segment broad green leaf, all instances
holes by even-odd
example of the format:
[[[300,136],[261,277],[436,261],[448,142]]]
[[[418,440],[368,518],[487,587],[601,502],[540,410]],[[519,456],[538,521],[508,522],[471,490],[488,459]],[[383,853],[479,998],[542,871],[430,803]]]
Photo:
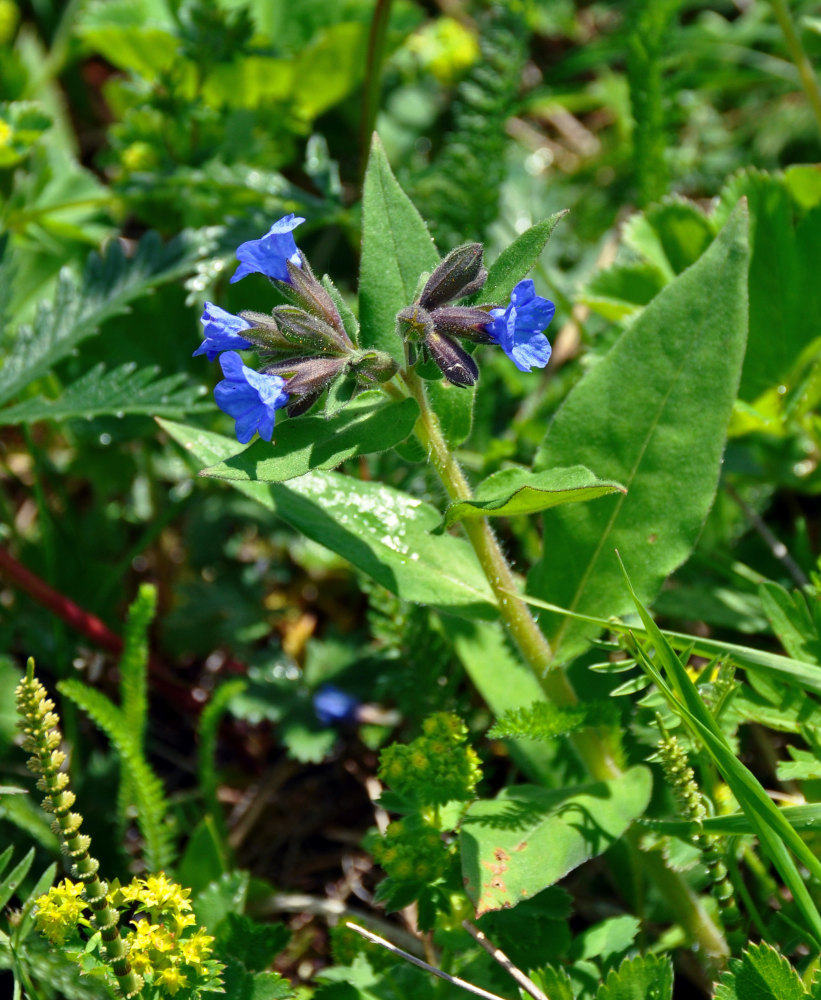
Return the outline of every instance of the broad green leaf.
[[[177,874],[180,884],[191,889],[195,897],[210,884],[220,878],[226,872],[225,857],[225,848],[221,841],[215,819],[210,815],[206,815],[197,824],[189,838],[177,868]]]
[[[394,177],[378,136],[374,135],[364,186],[363,199],[363,225],[359,309],[362,347],[373,347],[391,354],[400,363],[404,363],[403,344],[396,331],[395,314],[413,301],[420,275],[435,268],[439,261],[439,257],[424,221]]]
[[[784,956],[766,942],[751,945],[739,959],[731,959],[728,970],[722,976],[715,989],[714,1000],[801,1000],[809,995],[796,971]]]
[[[386,450],[411,434],[418,415],[418,404],[410,398],[395,402],[388,401],[380,391],[363,393],[329,420],[319,416],[304,416],[284,422],[280,428],[276,428],[273,443],[258,440],[242,452],[218,464],[203,470],[201,474],[208,477],[253,482],[278,483],[301,476],[314,469],[333,469],[344,461],[359,455]]]
[[[626,492],[619,483],[604,483],[584,466],[575,466],[567,468],[553,468],[537,474],[523,468],[502,470],[480,483],[473,499],[452,502],[446,509],[442,527],[447,527],[457,521],[488,516],[511,516],[536,513],[561,504],[585,502],[615,492]]]
[[[204,926],[213,934],[222,920],[230,913],[242,913],[245,908],[250,880],[249,872],[236,870],[224,874],[194,896],[193,904],[198,923]]]
[[[426,383],[426,389],[429,402],[436,413],[444,436],[450,448],[455,449],[464,442],[470,434],[472,425],[475,396],[475,387],[459,387],[443,379]]]
[[[561,967],[548,966],[542,969],[531,972],[531,977],[542,989],[545,994],[552,1000],[574,1000],[574,993],[572,983],[565,969]]]
[[[360,481],[334,472],[315,471],[284,484],[231,480],[231,485],[271,510],[309,538],[338,553],[403,599],[432,605],[455,614],[490,618],[495,617],[495,599],[472,549],[465,540],[452,537],[434,538],[430,533],[439,521],[439,513],[430,505],[406,493],[375,482]],[[230,458],[237,447],[233,439],[160,419],[158,423],[201,464],[212,465]]]
[[[512,291],[516,284],[525,277],[537,263],[540,256],[558,223],[568,210],[558,212],[529,228],[502,252],[488,271],[488,277],[484,287],[478,294],[477,301],[490,304],[506,305]]]
[[[593,469],[605,481],[623,484],[628,491],[590,504],[563,505],[544,514],[545,555],[530,574],[529,589],[535,594],[573,612],[603,616],[618,614],[631,608],[613,552],[617,546],[636,568],[634,584],[644,599],[652,599],[666,577],[688,557],[715,496],[726,434],[743,359],[747,321],[747,250],[745,209],[739,206],[712,245],[698,262],[671,282],[650,304],[601,361],[574,387],[552,422],[535,464],[536,471],[578,463]],[[566,659],[582,650],[592,630],[580,623],[543,617],[542,622],[560,658]]]
[[[212,403],[201,401],[206,389],[196,386],[186,386],[187,376],[179,373],[157,378],[160,370],[156,365],[137,370],[134,363],[129,362],[107,373],[104,364],[100,363],[67,387],[59,397],[53,400],[40,397],[32,398],[0,411],[0,425],[26,424],[44,420],[57,421],[81,417],[88,418],[105,415],[138,414],[164,416],[177,416],[212,407]]]
[[[601,964],[611,964],[632,946],[641,928],[641,920],[627,914],[606,919],[582,932],[573,942],[570,951],[570,958],[574,960],[596,959]]]
[[[178,39],[165,30],[144,24],[125,27],[101,26],[84,30],[80,35],[88,50],[97,52],[119,69],[135,72],[149,81],[154,81],[161,74],[180,60]]]
[[[551,791],[534,786],[522,786],[505,789],[497,799],[477,801],[469,807],[462,821],[460,836],[463,872],[466,892],[476,907],[477,916],[489,911],[513,906],[552,885],[582,863],[604,852],[645,809],[650,799],[652,780],[650,771],[641,765],[628,770],[617,780]]]
[[[637,956],[623,960],[618,969],[611,970],[595,995],[595,1000],[671,1000],[673,993],[673,969],[669,957],[652,955]]]
[[[628,264],[619,262],[607,269],[596,273],[587,284],[579,297],[579,301],[607,319],[614,321],[619,321],[636,314],[656,296],[670,279],[653,264],[639,261]]]

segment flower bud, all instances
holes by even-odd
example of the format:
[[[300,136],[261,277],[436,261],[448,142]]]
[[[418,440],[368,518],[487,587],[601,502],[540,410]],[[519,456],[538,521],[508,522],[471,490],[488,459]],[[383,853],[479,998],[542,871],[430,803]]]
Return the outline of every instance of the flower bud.
[[[294,351],[296,347],[293,342],[286,337],[279,328],[275,319],[269,314],[246,310],[238,314],[252,326],[246,332],[246,339],[255,345],[271,351]]]
[[[496,342],[487,329],[488,324],[492,323],[493,319],[488,312],[481,308],[468,306],[447,306],[434,310],[430,315],[436,330],[442,333],[453,334],[478,343],[492,343]]]
[[[425,346],[447,380],[453,384],[462,387],[473,386],[478,379],[479,374],[477,364],[470,355],[459,345],[449,337],[432,329],[425,341]]]
[[[326,289],[318,282],[304,256],[301,268],[290,261],[286,262],[289,278],[289,293],[309,312],[321,318],[331,327],[338,332],[343,343],[352,346],[348,337],[336,306]]]
[[[285,391],[290,395],[306,395],[317,396],[349,363],[348,357],[296,357],[273,363],[264,368],[264,373],[281,376],[285,381]]]
[[[397,363],[388,353],[377,351],[362,352],[357,356],[352,356],[352,368],[360,379],[366,381],[383,383],[391,380],[400,368]]]
[[[323,320],[296,306],[276,306],[272,312],[275,320],[282,334],[291,344],[309,348],[324,354],[332,354],[347,353],[350,347],[346,337],[344,341],[339,332]]]
[[[451,301],[471,295],[482,288],[487,278],[487,272],[482,263],[483,248],[481,243],[470,243],[454,249],[435,269],[426,283],[419,300],[424,308],[431,309]]]

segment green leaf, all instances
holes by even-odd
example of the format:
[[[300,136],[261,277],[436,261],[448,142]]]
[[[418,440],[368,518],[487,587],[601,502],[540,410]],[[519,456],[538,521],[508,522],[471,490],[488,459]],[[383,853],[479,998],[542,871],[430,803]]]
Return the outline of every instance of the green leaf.
[[[814,597],[812,607],[806,596],[800,591],[791,594],[777,583],[766,581],[759,586],[759,596],[763,610],[780,642],[792,658],[821,665],[821,610],[816,612],[818,622],[814,616],[812,608],[818,607],[818,597]]]
[[[454,501],[446,508],[442,528],[461,520],[493,516],[511,516],[536,513],[561,504],[585,502],[615,492],[627,492],[619,483],[603,483],[587,468],[579,465],[567,468],[553,468],[536,474],[525,468],[507,469],[496,473],[479,484],[474,499]]]
[[[442,379],[438,381],[430,381],[426,383],[428,401],[437,414],[443,434],[450,448],[455,449],[467,439],[471,432],[475,394],[475,387],[466,387],[456,386],[446,380]],[[427,454],[423,451],[423,458]]]
[[[35,851],[32,847],[16,866],[4,877],[0,883],[0,910],[4,909],[9,901],[17,890],[20,884],[27,875],[33,861]]]
[[[119,241],[112,241],[102,257],[94,253],[90,256],[82,281],[78,284],[68,269],[62,270],[52,305],[42,303],[32,325],[19,328],[0,369],[0,404],[7,402],[36,379],[44,375],[69,354],[85,339],[97,333],[102,322],[127,312],[131,302],[149,293],[152,288],[188,273],[200,254],[201,246],[189,235],[183,235],[164,246],[156,233],[148,233],[141,240],[132,257],[127,259]]]
[[[542,969],[531,973],[531,977],[542,989],[545,994],[552,1000],[574,1000],[574,994],[571,979],[563,967],[546,966]]]
[[[359,323],[353,311],[344,297],[326,273],[321,280],[322,285],[331,297],[339,312],[345,330],[352,343],[358,346],[359,342]]]
[[[178,866],[177,875],[180,884],[191,889],[195,897],[210,884],[220,878],[226,872],[225,851],[213,816],[207,815],[195,827],[189,839]],[[222,685],[220,690],[226,689],[231,682]]]
[[[353,400],[357,387],[357,378],[346,365],[328,387],[324,410],[324,418],[329,421],[343,410]]]
[[[538,263],[540,256],[558,223],[569,211],[563,210],[530,227],[502,252],[488,271],[487,281],[477,297],[477,302],[505,306],[515,285]]]
[[[360,481],[337,473],[315,471],[283,484],[231,480],[233,486],[288,522],[307,537],[338,553],[403,599],[428,604],[459,615],[495,618],[495,599],[472,549],[465,540],[448,536],[436,539],[430,533],[440,519],[434,507],[404,492],[379,483]],[[160,419],[158,423],[197,460],[210,465],[228,460],[237,445],[233,439]]]
[[[223,875],[204,889],[192,900],[198,923],[205,926],[210,933],[214,934],[220,924],[229,913],[242,913],[245,908],[250,880],[250,874],[245,871],[233,871]]]
[[[601,964],[612,964],[617,957],[632,947],[641,927],[641,921],[629,914],[606,919],[586,930],[573,940],[569,957],[575,961],[580,960],[596,959]]]
[[[229,912],[220,923],[218,931],[220,953],[240,962],[251,972],[263,971],[271,965],[274,959],[289,941],[292,932],[282,923],[261,923],[244,914]]]
[[[785,957],[764,941],[747,948],[740,959],[731,959],[728,971],[723,974],[715,989],[714,1000],[800,1000],[809,995],[798,974]]]
[[[109,739],[119,758],[137,809],[137,822],[143,837],[146,866],[151,871],[172,871],[174,849],[170,829],[166,822],[168,811],[162,785],[145,758],[142,748],[133,736],[123,713],[103,694],[75,679],[58,682],[58,691],[87,713]]]
[[[506,788],[497,799],[477,801],[469,807],[462,821],[460,839],[465,889],[480,916],[487,911],[513,906],[553,884],[584,862],[604,852],[645,809],[649,802],[652,785],[651,772],[642,765],[627,770],[619,779],[552,791],[533,786]]]
[[[330,469],[355,456],[386,450],[411,434],[419,412],[417,403],[410,398],[395,402],[387,402],[383,393],[375,391],[364,393],[351,402],[345,410],[328,419],[317,416],[305,416],[285,422],[276,432],[273,443],[257,440],[243,452],[202,471],[203,476],[237,481],[279,483],[302,476],[314,469]]]
[[[715,235],[711,221],[697,205],[682,198],[673,197],[651,207],[642,215],[633,216],[624,228],[624,243],[643,256],[671,279],[693,264],[705,251]]]
[[[719,218],[738,198],[746,197],[749,203],[751,222],[751,256],[749,272],[750,318],[749,340],[739,392],[740,399],[752,402],[763,392],[786,378],[802,350],[817,336],[821,321],[821,293],[817,279],[817,262],[821,253],[821,209],[815,208],[799,219],[795,204],[782,177],[753,170],[745,170],[730,181],[722,192]]]
[[[363,227],[359,303],[362,348],[373,347],[392,355],[397,362],[404,363],[403,343],[396,331],[395,315],[414,300],[418,280],[423,271],[432,271],[439,262],[439,257],[424,221],[394,177],[379,138],[374,134],[364,186],[363,201]]]
[[[805,921],[807,938],[816,946],[821,939],[821,916],[802,876],[790,853],[794,854],[816,879],[821,879],[821,863],[771,800],[756,777],[744,766],[705,704],[684,666],[636,594],[622,564],[621,568],[629,592],[645,628],[654,656],[650,657],[643,643],[635,643],[638,661],[666,699],[670,708],[681,718],[696,739],[702,743],[753,826],[763,849],[782,877]]]
[[[62,420],[81,417],[90,418],[103,415],[138,414],[165,416],[179,416],[213,407],[211,403],[202,401],[204,387],[185,386],[188,376],[178,373],[157,379],[160,368],[152,366],[136,370],[136,364],[129,362],[107,373],[104,364],[100,363],[67,387],[57,399],[31,398],[0,411],[0,425],[28,424],[43,420]]]
[[[530,591],[573,612],[603,616],[618,614],[630,608],[613,550],[617,546],[636,567],[635,589],[647,600],[656,595],[665,577],[688,557],[715,496],[726,433],[743,360],[747,318],[746,295],[747,248],[745,210],[740,205],[704,256],[660,293],[599,363],[574,387],[552,422],[535,464],[538,471],[573,463],[583,463],[607,481],[624,484],[628,492],[590,504],[569,504],[544,514],[545,555],[529,575]],[[580,622],[541,617],[559,657],[568,658],[583,649],[592,630]]]
[[[665,956],[645,955],[623,960],[618,969],[610,971],[606,979],[600,986],[595,995],[595,1000],[671,1000],[673,993],[673,971],[670,959]],[[753,1000],[750,996],[744,1000]]]

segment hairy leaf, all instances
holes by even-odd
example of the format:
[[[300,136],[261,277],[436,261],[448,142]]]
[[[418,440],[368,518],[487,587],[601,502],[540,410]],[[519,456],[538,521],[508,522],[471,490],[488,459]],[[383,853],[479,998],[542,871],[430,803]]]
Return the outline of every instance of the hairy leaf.
[[[179,373],[157,378],[160,368],[153,366],[137,370],[135,363],[127,363],[109,372],[101,362],[67,387],[57,399],[33,398],[0,410],[0,425],[26,424],[44,420],[62,420],[81,417],[88,418],[104,415],[137,414],[156,416],[178,416],[206,409],[212,409],[212,403],[201,401],[205,388],[186,386],[187,376]]]
[[[186,233],[164,246],[156,233],[148,233],[141,240],[132,256],[127,257],[120,242],[112,240],[102,257],[95,253],[90,256],[83,278],[79,283],[66,268],[62,271],[53,302],[40,306],[33,324],[19,329],[0,369],[0,404],[7,402],[34,380],[44,375],[69,354],[85,339],[95,334],[104,321],[128,311],[130,303],[147,294],[158,285],[176,279],[192,270],[202,245],[195,237]]]
[[[505,306],[514,287],[537,263],[540,256],[558,223],[568,210],[564,210],[556,213],[530,227],[502,252],[489,270],[487,280],[476,301]]]
[[[394,177],[380,141],[375,134],[364,185],[363,202],[363,230],[359,301],[361,346],[377,348],[390,354],[400,363],[404,362],[402,343],[396,331],[396,314],[413,301],[420,275],[437,267],[439,257],[425,223]]]
[[[283,484],[231,480],[231,485],[278,515],[307,536],[339,554],[405,600],[423,602],[459,615],[495,618],[495,599],[469,543],[454,537],[433,538],[430,533],[439,521],[439,513],[430,505],[402,491],[375,482],[361,481],[333,472],[314,471]],[[214,464],[231,456],[237,442],[222,436],[159,419],[158,423],[200,463]]]
[[[590,504],[569,504],[544,514],[545,554],[529,575],[529,588],[533,593],[573,612],[603,616],[615,615],[631,607],[613,551],[617,546],[635,567],[635,585],[642,598],[652,599],[667,576],[688,557],[715,496],[727,427],[739,379],[747,329],[747,262],[746,213],[740,205],[707,252],[660,293],[599,363],[572,390],[550,426],[534,467],[539,471],[582,462],[607,481],[623,483],[628,491]],[[562,659],[583,650],[590,627],[580,622],[552,617],[541,621]]]
[[[351,402],[344,410],[327,419],[319,416],[303,416],[286,422],[276,431],[273,443],[258,440],[241,453],[202,471],[202,475],[220,479],[275,483],[287,481],[304,475],[314,469],[333,469],[344,461],[359,455],[385,450],[400,442],[411,433],[419,412],[417,403],[410,398],[390,403],[380,391],[364,393]]]
[[[479,915],[488,911],[512,906],[550,886],[587,860],[604,852],[645,809],[649,801],[652,785],[651,772],[642,765],[627,770],[618,780],[597,782],[582,786],[549,791],[535,786],[505,788],[497,799],[475,802],[468,809],[462,822],[460,837],[465,888]]]
[[[604,483],[582,465],[566,468],[553,468],[537,474],[523,468],[501,470],[478,485],[474,499],[453,501],[446,509],[442,528],[461,520],[491,516],[511,516],[536,513],[561,504],[585,502],[615,492],[627,492],[619,483]]]

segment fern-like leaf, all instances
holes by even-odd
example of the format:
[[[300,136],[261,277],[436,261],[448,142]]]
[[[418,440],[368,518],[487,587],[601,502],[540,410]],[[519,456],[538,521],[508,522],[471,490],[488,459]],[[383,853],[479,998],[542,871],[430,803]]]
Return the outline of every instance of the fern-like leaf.
[[[42,397],[32,398],[0,411],[0,425],[26,424],[42,420],[61,420],[80,417],[90,418],[105,415],[140,414],[155,416],[181,416],[209,406],[199,400],[205,392],[204,387],[184,386],[188,376],[180,373],[158,378],[159,368],[152,366],[137,370],[135,363],[127,363],[108,373],[102,362],[68,386],[59,398],[51,400]]]
[[[546,702],[535,702],[529,706],[504,712],[488,732],[488,737],[496,739],[518,739],[522,738],[546,741],[575,732],[586,726],[614,724],[616,712],[610,703],[596,702],[585,703],[568,707],[562,707]]]
[[[166,818],[168,811],[162,785],[145,758],[141,747],[134,739],[123,712],[101,693],[75,680],[60,681],[58,688],[62,694],[86,712],[109,739],[118,754],[126,777],[134,794],[137,811],[137,823],[143,836],[146,865],[151,872],[170,871],[173,861],[173,842]]]
[[[243,679],[235,679],[222,684],[213,694],[201,714],[198,729],[198,764],[199,782],[207,807],[218,824],[223,825],[222,814],[217,798],[217,779],[215,763],[215,753],[219,723],[232,698],[244,691],[247,685]]]
[[[61,272],[53,302],[40,305],[32,326],[23,326],[17,330],[0,372],[0,404],[8,402],[34,380],[43,376],[87,338],[95,334],[103,322],[128,311],[130,304],[156,287],[190,272],[206,246],[197,234],[184,234],[165,246],[156,233],[148,233],[141,240],[133,256],[127,257],[120,242],[114,240],[102,255],[92,254],[79,283],[67,268]]]
[[[123,715],[130,734],[138,745],[142,747],[145,731],[147,708],[147,676],[149,655],[147,633],[156,611],[157,593],[154,585],[144,584],[139,587],[137,598],[130,604],[124,635],[124,645],[119,665]]]

